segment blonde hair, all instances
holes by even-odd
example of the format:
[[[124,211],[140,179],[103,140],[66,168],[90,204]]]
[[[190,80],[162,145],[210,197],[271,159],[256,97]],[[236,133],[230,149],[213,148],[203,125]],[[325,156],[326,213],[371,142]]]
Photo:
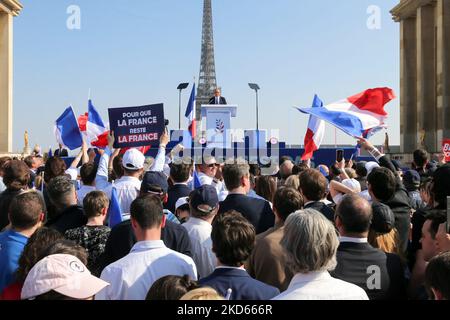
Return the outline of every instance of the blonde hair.
[[[284,186],[287,187],[291,187],[299,191],[300,187],[300,182],[299,175],[292,175],[286,179]]]
[[[215,289],[208,287],[202,287],[204,288],[200,288],[192,290],[183,295],[180,299],[181,300],[224,300],[224,299]]]
[[[393,253],[398,255],[402,258],[402,251],[399,245],[399,237],[398,232],[394,227],[389,233],[383,234],[377,233],[372,230],[369,231],[368,240],[369,244],[376,248],[377,248],[386,253]]]

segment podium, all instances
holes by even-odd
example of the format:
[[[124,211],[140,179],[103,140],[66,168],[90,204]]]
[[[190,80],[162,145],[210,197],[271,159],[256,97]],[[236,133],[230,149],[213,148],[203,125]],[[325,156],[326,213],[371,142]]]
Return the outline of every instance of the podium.
[[[230,149],[232,148],[231,125],[231,118],[236,117],[237,113],[237,105],[201,105],[201,115],[206,118],[206,122],[207,148],[217,148]]]

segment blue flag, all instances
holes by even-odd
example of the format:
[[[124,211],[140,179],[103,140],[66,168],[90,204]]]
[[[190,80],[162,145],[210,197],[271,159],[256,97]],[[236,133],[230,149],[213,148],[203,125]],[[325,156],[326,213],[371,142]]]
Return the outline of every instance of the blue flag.
[[[118,198],[116,189],[113,187],[112,189],[110,206],[109,207],[108,211],[109,221],[109,227],[112,228],[116,225],[121,223],[122,221],[122,214]]]
[[[193,182],[194,189],[197,189],[201,187],[202,185],[199,178],[197,173],[195,169],[194,171],[193,177],[194,181],[194,184]]]
[[[65,146],[71,150],[81,147],[83,142],[82,137],[77,120],[74,114],[72,107],[68,107],[63,113],[56,121],[55,128],[55,135],[57,140],[61,145]]]

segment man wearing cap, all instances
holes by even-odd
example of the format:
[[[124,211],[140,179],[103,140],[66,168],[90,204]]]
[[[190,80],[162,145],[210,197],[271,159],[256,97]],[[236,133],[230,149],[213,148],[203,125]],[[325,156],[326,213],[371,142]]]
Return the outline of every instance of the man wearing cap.
[[[377,162],[371,161],[369,162],[364,162],[364,170],[361,169],[361,168],[358,170],[366,172],[365,173],[364,181],[365,185],[365,189],[360,189],[362,190],[359,195],[371,203],[372,199],[368,189],[367,183],[367,179],[368,175],[372,172],[372,170],[380,167],[380,166]]]
[[[210,156],[206,156],[202,164],[196,164],[197,176],[199,180],[201,185],[211,185],[215,187],[218,195],[224,190],[224,186],[222,182],[216,178],[218,167],[219,165],[214,157]]]
[[[110,284],[92,275],[88,269],[77,257],[66,254],[55,254],[46,257],[35,264],[26,277],[21,293],[21,300],[31,299],[36,300],[93,300],[94,296],[101,290]]]
[[[163,205],[167,203],[168,197],[167,190],[168,192],[168,185],[167,176],[162,172],[149,171],[145,173],[140,189],[140,195],[151,194],[158,196],[160,198]],[[179,224],[180,222],[172,212],[164,208],[164,212],[168,221],[170,221]]]
[[[368,242],[368,234],[373,215],[371,206],[368,201],[357,195],[346,195],[336,209],[335,224],[340,236],[340,244],[337,251],[337,267],[331,274],[335,278],[352,283],[359,286],[365,290],[370,300],[400,299],[405,297],[404,274],[402,265],[400,259],[395,255],[387,254],[371,246]]]
[[[396,220],[396,228],[399,234],[401,250],[406,253],[409,240],[412,206],[408,193],[404,186],[392,161],[383,154],[368,141],[366,139],[360,138],[359,144],[373,156],[379,163],[382,168],[376,168],[371,171],[368,176],[368,188],[371,195],[376,197],[376,200],[389,206],[394,213]]]
[[[191,240],[193,259],[197,266],[199,278],[205,277],[212,273],[216,265],[216,259],[215,255],[212,251],[212,241],[211,239],[212,223],[219,209],[219,202],[216,190],[213,186],[205,185],[193,191],[190,195],[190,208],[191,216],[187,222],[182,225],[187,231]]]
[[[140,187],[140,182],[139,178],[144,171],[145,157],[139,150],[133,148],[126,151],[122,159],[122,166],[124,173],[121,177],[114,182],[114,188],[116,188],[122,213],[125,219],[129,219],[129,207],[132,201],[138,196]],[[113,153],[115,140],[113,132],[108,135],[108,145],[100,158],[95,182],[97,190],[105,191],[108,195],[111,194],[112,185],[109,181],[109,169],[113,162],[112,159],[118,155],[120,148]],[[165,162],[165,156],[166,146],[169,140],[167,131],[161,133],[158,153],[154,160],[152,165],[149,170],[152,171],[163,171]]]
[[[141,186],[141,182],[139,179],[143,172],[145,157],[138,149],[130,149],[125,152],[122,161],[122,166],[124,170],[124,176],[114,182],[114,187],[117,192],[118,199],[122,214],[124,219],[129,219],[130,207],[132,202],[138,197]]]
[[[190,214],[189,197],[182,197],[177,200],[177,201],[175,205],[175,216],[177,217],[181,224],[185,224],[190,217]]]
[[[418,172],[414,170],[408,170],[404,173],[403,178],[403,182],[407,190],[412,203],[413,209],[417,210],[418,209],[424,209],[426,206],[426,204],[421,198],[419,189],[421,180],[420,176]]]
[[[166,216],[163,212],[162,204],[159,197],[151,194],[146,194],[134,200],[131,206],[131,223],[137,242],[133,247],[128,255],[106,267],[101,274],[101,279],[111,284],[95,296],[99,300],[143,300],[146,298],[148,291],[155,281],[167,275],[190,276],[192,280],[197,280],[197,272],[195,264],[191,258],[166,247],[161,239],[161,230],[164,226],[166,222]]]

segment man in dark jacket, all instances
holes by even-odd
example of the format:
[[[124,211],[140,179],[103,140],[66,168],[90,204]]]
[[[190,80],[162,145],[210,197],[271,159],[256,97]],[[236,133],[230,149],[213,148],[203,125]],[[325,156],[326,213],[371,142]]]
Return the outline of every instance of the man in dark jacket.
[[[86,224],[87,220],[82,208],[77,205],[77,200],[75,187],[70,178],[63,176],[59,176],[52,179],[48,185],[47,190],[50,201],[54,207],[56,215],[49,220],[47,222],[46,226],[55,229],[63,234],[68,230],[80,227]]]
[[[182,162],[180,163],[172,163],[170,166],[170,178],[172,181],[172,185],[169,186],[168,191],[168,201],[164,204],[164,208],[175,214],[175,204],[179,198],[190,196],[189,195],[192,190],[188,187],[187,183],[192,172],[193,164],[187,164]]]
[[[278,295],[279,291],[276,287],[270,286],[252,278],[250,276],[244,268],[244,262],[248,259],[255,244],[255,231],[253,226],[239,213],[235,211],[230,211],[223,215],[217,217],[213,223],[211,236],[213,249],[218,261],[218,266],[211,275],[200,280],[200,285],[211,287],[218,291],[221,295],[231,300],[268,300]]]
[[[326,200],[328,183],[326,178],[317,170],[312,169],[308,169],[303,171],[300,175],[300,190],[304,198],[305,208],[309,208],[314,209],[322,213],[326,218],[332,222],[334,222],[334,211],[329,205]]]
[[[366,200],[356,195],[346,195],[338,206],[336,212],[336,226],[340,235],[340,245],[337,252],[337,268],[331,273],[334,277],[357,285],[364,289],[371,300],[401,299],[406,297],[404,274],[400,258],[396,255],[384,253],[380,250],[373,247],[368,243],[367,239],[372,217],[372,207]]]
[[[231,210],[235,210],[241,213],[255,228],[257,234],[261,233],[274,226],[275,217],[270,205],[267,201],[247,196],[250,189],[249,170],[249,165],[239,159],[235,164],[227,164],[224,166],[223,173],[226,187],[229,193],[226,199],[220,203],[219,215],[227,212]]]

